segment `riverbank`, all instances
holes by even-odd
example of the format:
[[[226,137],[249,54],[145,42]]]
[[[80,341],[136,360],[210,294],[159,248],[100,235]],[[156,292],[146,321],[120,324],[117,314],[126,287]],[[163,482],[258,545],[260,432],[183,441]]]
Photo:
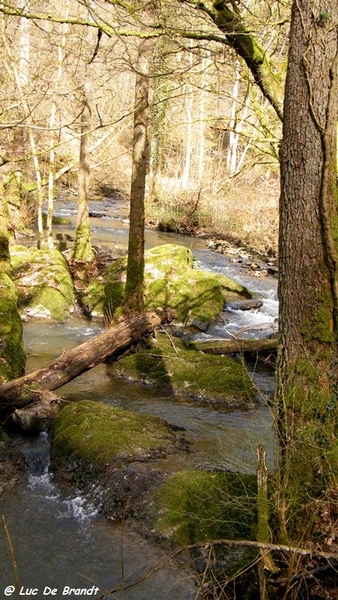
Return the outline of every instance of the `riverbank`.
[[[164,193],[160,198],[148,199],[146,203],[146,223],[148,227],[155,228],[161,231],[171,232],[198,237],[215,243],[215,250],[233,253],[231,249],[240,249],[256,260],[275,263],[278,253],[278,225],[279,181],[277,177],[252,179],[242,176],[226,183],[218,192],[210,193],[205,190],[178,191],[174,196],[167,197]]]

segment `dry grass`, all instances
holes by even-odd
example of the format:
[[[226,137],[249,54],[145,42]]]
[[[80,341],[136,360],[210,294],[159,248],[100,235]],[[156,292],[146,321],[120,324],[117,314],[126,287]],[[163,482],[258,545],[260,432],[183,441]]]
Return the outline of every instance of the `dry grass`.
[[[233,181],[225,192],[221,192],[214,198],[208,199],[206,208],[212,217],[212,227],[216,234],[228,236],[240,245],[246,245],[253,248],[261,253],[272,256],[277,255],[278,231],[278,215],[279,181],[275,179],[266,179],[260,178],[252,181],[243,179]]]
[[[278,212],[279,182],[277,177],[265,178],[258,178],[243,176],[227,182],[217,193],[205,189],[184,191],[175,188],[172,182],[166,181],[165,193],[161,192],[155,200],[147,201],[147,214],[148,222],[157,225],[160,229],[193,233],[202,233],[219,238],[227,239],[235,244],[248,247],[268,256],[276,256],[278,240]]]

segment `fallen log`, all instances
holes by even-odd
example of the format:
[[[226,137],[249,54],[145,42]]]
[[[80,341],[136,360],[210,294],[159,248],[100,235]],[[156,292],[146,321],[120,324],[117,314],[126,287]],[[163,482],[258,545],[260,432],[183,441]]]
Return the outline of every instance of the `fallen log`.
[[[109,329],[96,337],[69,350],[64,350],[59,357],[40,369],[4,384],[0,388],[0,408],[8,407],[19,408],[35,401],[36,391],[43,390],[54,390],[59,388],[76,377],[101,363],[106,359],[118,354],[123,350],[127,348],[160,325],[169,322],[173,319],[173,311],[163,309],[159,309],[155,312],[138,314],[128,318],[116,326]]]
[[[277,350],[277,338],[265,339],[242,339],[233,338],[231,339],[226,339],[206,341],[193,341],[188,345],[193,349],[207,353],[216,354],[247,353],[274,354]]]
[[[34,393],[34,402],[26,406],[21,409],[17,408],[10,415],[7,419],[8,424],[22,431],[32,434],[36,434],[48,428],[52,422],[60,408],[65,401],[61,397],[57,396],[51,391],[41,390]]]

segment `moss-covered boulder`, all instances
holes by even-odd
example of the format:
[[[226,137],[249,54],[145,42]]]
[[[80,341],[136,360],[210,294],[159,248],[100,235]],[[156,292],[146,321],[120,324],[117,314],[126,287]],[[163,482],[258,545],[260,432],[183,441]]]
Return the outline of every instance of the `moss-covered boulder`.
[[[67,405],[60,411],[55,420],[53,427],[52,456],[54,465],[67,463],[73,471],[78,468],[81,473],[91,473],[99,475],[106,471],[111,465],[159,458],[171,453],[178,447],[178,437],[167,422],[160,418],[149,415],[141,415],[122,409],[91,401],[82,401]]]
[[[20,307],[24,308],[25,312],[31,316],[46,318],[50,318],[61,321],[68,317],[73,308],[74,296],[73,284],[66,260],[57,249],[47,249],[27,248],[23,246],[11,246],[12,276],[15,283]]]
[[[192,252],[184,246],[167,244],[145,251],[145,310],[153,310],[160,306],[166,306],[176,310],[176,321],[204,329],[214,320],[218,318],[226,301],[250,298],[254,295],[246,288],[225,276],[205,272],[194,268],[194,261]],[[105,314],[112,315],[117,308],[123,304],[127,259],[123,258],[114,262],[107,270],[104,276],[96,280],[89,286],[83,300],[93,314]]]
[[[173,474],[161,487],[157,494],[156,503],[157,507],[156,528],[173,541],[182,546],[221,538],[232,539],[254,539],[256,497],[257,493],[256,476],[225,472],[202,471],[183,471]]]
[[[255,476],[227,472],[183,471],[173,475],[154,492],[156,510],[153,522],[155,529],[175,544],[185,547],[195,544],[200,545],[190,550],[191,559],[196,568],[201,572],[211,597],[221,597],[229,591],[229,597],[243,598],[247,599],[260,597],[256,573],[252,566],[257,563],[258,550],[241,545],[236,547],[230,544],[220,542],[207,548],[207,543],[217,540],[254,540],[256,525],[256,496],[257,492]]]
[[[17,305],[17,297],[14,284],[5,272],[0,271],[0,384],[20,376],[24,373],[26,358],[22,338],[22,324]]]
[[[228,356],[206,354],[192,350],[179,338],[170,338],[164,333],[157,332],[156,338],[148,338],[148,346],[134,354],[129,354],[109,366],[109,374],[135,381],[139,381],[163,389],[169,390],[173,393],[197,398],[229,407],[243,407],[251,405],[255,400],[255,392],[254,387],[245,367],[242,363]]]

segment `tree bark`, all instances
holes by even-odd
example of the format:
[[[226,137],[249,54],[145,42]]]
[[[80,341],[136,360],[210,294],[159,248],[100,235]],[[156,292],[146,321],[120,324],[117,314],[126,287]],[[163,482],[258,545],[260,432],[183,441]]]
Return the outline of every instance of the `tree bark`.
[[[130,221],[128,245],[128,256],[125,293],[125,308],[130,311],[142,312],[144,308],[144,254],[145,234],[144,230],[145,216],[145,191],[147,167],[149,106],[148,102],[149,90],[149,40],[144,39],[140,43],[136,68],[134,121],[133,142],[132,173],[130,199]]]
[[[193,5],[200,10],[208,14],[220,31],[225,35],[226,43],[229,44],[244,61],[251,72],[256,83],[264,96],[270,103],[274,109],[279,119],[283,121],[282,100],[282,91],[281,78],[274,73],[267,50],[262,47],[258,39],[245,24],[242,16],[239,11],[238,4],[233,2],[229,3],[221,0],[184,0],[189,4]]]
[[[338,363],[337,340],[338,279],[337,240],[338,223],[336,173],[336,136],[338,85],[338,0],[328,0],[324,12],[315,14],[312,0],[294,0],[293,5],[284,111],[283,140],[281,151],[281,180],[279,258],[279,318],[280,328],[277,372],[278,436],[280,444],[279,469],[279,510],[281,539],[287,540],[289,535],[310,537],[315,524],[310,515],[318,512],[312,502],[328,493],[334,482],[338,464],[338,449],[336,424],[338,418],[337,387]]]
[[[0,270],[9,273],[11,269],[11,263],[9,247],[9,227],[10,223],[9,212],[6,198],[4,193],[3,178],[3,173],[0,167]]]
[[[38,370],[0,386],[0,407],[4,408],[9,406],[16,407],[22,407],[33,401],[38,390],[56,390],[71,380],[99,364],[108,358],[116,357],[119,353],[163,323],[168,322],[174,317],[171,310],[158,309],[157,312],[140,314],[125,320],[125,321],[92,339],[70,350],[64,350],[59,357],[44,367]]]
[[[81,119],[81,132],[79,162],[78,185],[77,218],[76,233],[73,254],[73,258],[80,261],[90,261],[93,257],[93,253],[91,243],[91,235],[89,219],[89,193],[90,171],[90,158],[89,143],[91,112],[89,101],[86,91],[86,81],[84,82]]]

